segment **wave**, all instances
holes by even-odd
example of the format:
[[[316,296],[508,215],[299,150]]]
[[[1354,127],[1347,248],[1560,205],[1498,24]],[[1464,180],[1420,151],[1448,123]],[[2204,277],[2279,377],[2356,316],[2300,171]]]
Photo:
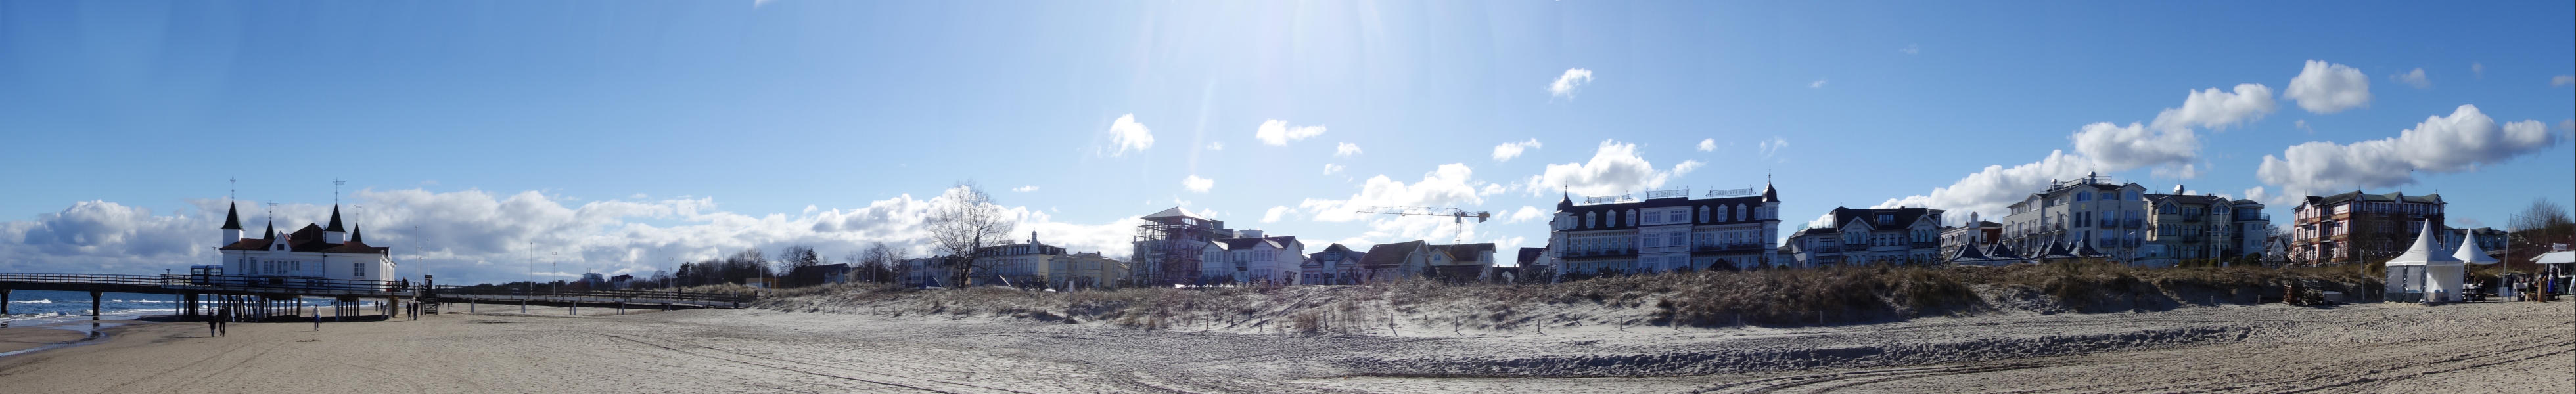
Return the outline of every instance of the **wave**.
[[[21,304],[50,304],[55,303],[51,300],[45,299],[38,299],[36,300],[10,301],[10,303]]]
[[[109,302],[132,303],[174,303],[177,301],[163,300],[109,300]]]

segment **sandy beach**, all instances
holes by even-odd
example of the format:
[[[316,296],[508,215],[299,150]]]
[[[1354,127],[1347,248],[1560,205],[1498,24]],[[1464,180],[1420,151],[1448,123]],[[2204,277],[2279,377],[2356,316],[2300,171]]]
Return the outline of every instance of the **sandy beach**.
[[[1604,328],[1576,332],[1318,336],[1175,330],[1152,331],[998,318],[893,317],[758,310],[698,310],[628,314],[588,307],[580,317],[555,308],[444,314],[415,321],[328,323],[317,333],[309,323],[240,323],[219,339],[195,323],[138,324],[108,328],[111,340],[0,358],[0,382],[64,393],[193,392],[920,392],[987,393],[1228,392],[1252,393],[1435,392],[1591,393],[1604,392],[2394,392],[2563,392],[2576,387],[2576,303],[2486,303],[2432,307],[2372,304],[2317,308],[2270,305],[2197,308],[2145,313],[1995,315],[1848,326],[1738,329]]]

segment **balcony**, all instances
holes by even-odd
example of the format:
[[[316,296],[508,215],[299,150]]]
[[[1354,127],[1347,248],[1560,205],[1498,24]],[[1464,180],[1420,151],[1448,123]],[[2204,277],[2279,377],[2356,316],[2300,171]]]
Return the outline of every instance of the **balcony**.
[[[1638,253],[1633,249],[1611,249],[1609,250],[1576,250],[1567,252],[1565,257],[1572,258],[1607,257],[1634,256]]]
[[[1765,245],[1758,243],[1734,243],[1730,244],[1712,244],[1698,245],[1691,248],[1691,252],[1696,253],[1742,252],[1745,251],[1759,251],[1763,249]]]
[[[2141,228],[2144,220],[2136,218],[2131,218],[2129,219],[2123,219],[2121,227],[2130,228]]]
[[[2182,222],[2200,222],[2204,220],[2204,216],[2198,215],[2186,215],[2182,217]]]

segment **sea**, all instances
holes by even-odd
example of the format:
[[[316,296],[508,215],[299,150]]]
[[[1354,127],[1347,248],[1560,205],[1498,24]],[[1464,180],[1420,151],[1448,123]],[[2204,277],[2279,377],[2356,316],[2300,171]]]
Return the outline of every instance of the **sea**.
[[[0,324],[20,326],[63,321],[88,319],[91,298],[87,292],[67,291],[14,290],[10,292],[7,315],[0,315]],[[147,315],[168,315],[178,310],[177,296],[168,294],[100,293],[101,320],[130,320]]]

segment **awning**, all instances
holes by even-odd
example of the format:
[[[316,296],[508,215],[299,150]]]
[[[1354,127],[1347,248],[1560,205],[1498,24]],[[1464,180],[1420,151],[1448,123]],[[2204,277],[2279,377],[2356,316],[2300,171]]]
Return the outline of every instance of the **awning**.
[[[2535,262],[2539,264],[2559,264],[2576,263],[2576,251],[2561,251],[2545,253],[2536,258]]]

